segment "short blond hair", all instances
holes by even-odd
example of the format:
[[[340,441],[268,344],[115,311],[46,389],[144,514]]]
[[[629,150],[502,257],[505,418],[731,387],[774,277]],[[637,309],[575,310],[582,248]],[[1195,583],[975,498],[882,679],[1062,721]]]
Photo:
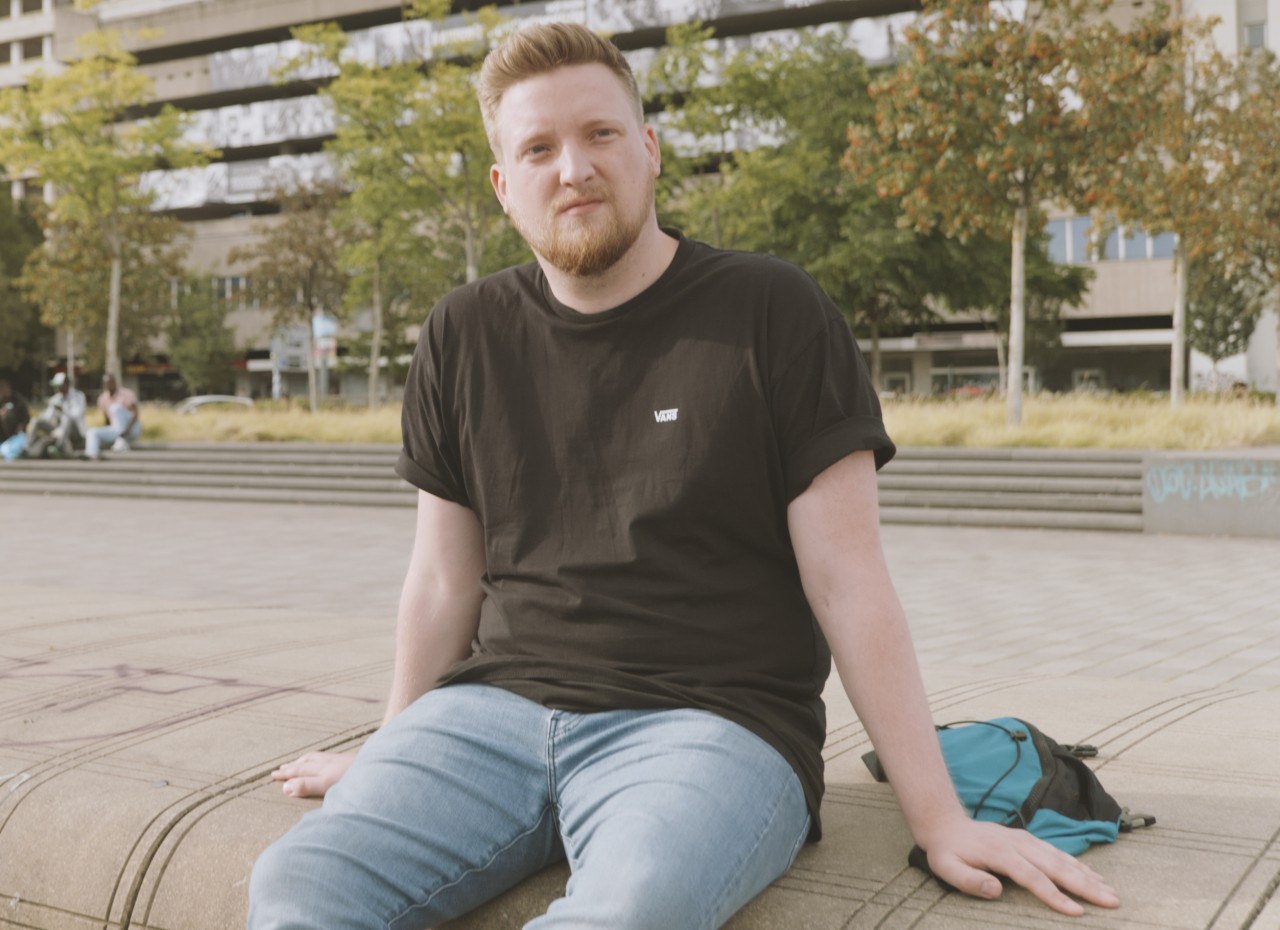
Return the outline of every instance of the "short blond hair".
[[[643,102],[634,74],[622,53],[614,44],[581,25],[573,23],[541,23],[518,29],[510,34],[486,56],[481,69],[477,91],[485,129],[495,157],[499,156],[496,131],[496,113],[506,91],[519,82],[566,66],[602,63],[619,79],[632,102],[638,125],[644,125]]]

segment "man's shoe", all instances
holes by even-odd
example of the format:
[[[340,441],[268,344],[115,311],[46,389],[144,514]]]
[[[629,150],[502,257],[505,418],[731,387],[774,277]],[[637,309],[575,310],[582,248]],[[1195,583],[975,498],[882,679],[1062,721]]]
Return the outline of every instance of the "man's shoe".
[[[129,443],[122,437],[116,439],[111,448],[112,451],[119,452],[130,451],[131,447]]]

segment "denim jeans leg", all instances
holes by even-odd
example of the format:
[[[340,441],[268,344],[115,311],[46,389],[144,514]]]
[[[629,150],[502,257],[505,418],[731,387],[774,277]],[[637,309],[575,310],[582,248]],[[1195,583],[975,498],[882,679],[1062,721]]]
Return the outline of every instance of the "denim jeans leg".
[[[551,711],[497,688],[459,684],[430,692],[372,736],[347,774],[330,791],[321,808],[309,813],[258,860],[250,885],[249,930],[422,930],[475,908],[563,855],[547,783],[547,734]]]
[[[575,715],[556,714],[553,732],[553,772],[563,839],[573,872],[565,896],[552,904],[546,915],[526,925],[526,930],[704,930],[720,927],[740,908],[789,868],[808,834],[809,817],[799,778],[779,753],[745,728],[711,713],[694,710]]]
[[[97,457],[100,453],[101,448],[105,446],[110,447],[119,436],[118,430],[113,426],[106,426],[88,429],[86,440],[86,454],[90,457]]]

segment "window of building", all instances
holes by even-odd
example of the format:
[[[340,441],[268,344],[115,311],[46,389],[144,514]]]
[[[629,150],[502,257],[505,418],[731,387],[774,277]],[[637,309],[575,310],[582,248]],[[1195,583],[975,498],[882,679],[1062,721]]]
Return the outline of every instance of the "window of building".
[[[0,66],[7,65],[12,61],[11,45],[7,42],[0,42]]]
[[[1123,243],[1123,253],[1125,260],[1139,260],[1148,258],[1148,237],[1146,233],[1140,230],[1130,229],[1126,231]]]
[[[1152,238],[1151,258],[1166,259],[1173,258],[1176,244],[1176,236],[1172,233],[1162,233]]]
[[[1069,261],[1067,246],[1067,220],[1061,219],[1048,221],[1046,231],[1048,238],[1047,249],[1050,260],[1063,265]]]
[[[39,37],[24,39],[21,43],[22,61],[40,60],[43,56],[43,40]]]
[[[1075,217],[1070,220],[1069,224],[1070,234],[1068,238],[1069,255],[1068,260],[1076,264],[1082,264],[1092,259],[1089,241],[1089,229],[1091,221],[1088,217]]]
[[[1121,240],[1120,230],[1114,227],[1107,236],[1103,245],[1102,258],[1106,260],[1119,260],[1121,256],[1120,248]]]
[[[1249,23],[1243,25],[1243,47],[1250,50],[1260,50],[1265,48],[1266,36],[1265,23]]]
[[[21,10],[24,15],[41,13],[43,10],[43,0],[22,0]]]

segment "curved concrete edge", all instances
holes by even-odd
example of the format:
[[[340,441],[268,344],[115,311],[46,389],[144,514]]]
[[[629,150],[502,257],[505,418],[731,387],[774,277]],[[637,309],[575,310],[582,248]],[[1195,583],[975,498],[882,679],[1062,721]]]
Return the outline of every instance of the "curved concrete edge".
[[[17,587],[10,591],[0,630],[4,658],[0,689],[0,926],[68,930],[231,930],[244,924],[248,875],[259,852],[315,804],[284,798],[267,777],[273,766],[308,749],[353,745],[379,716],[390,668],[385,625],[272,608],[226,608],[133,598],[102,598]],[[1243,930],[1265,905],[1280,870],[1280,778],[1274,766],[1280,735],[1274,692],[1238,691],[1117,678],[1055,677],[925,667],[931,702],[938,722],[1012,714],[1027,717],[1061,740],[1094,742],[1102,780],[1124,805],[1158,815],[1159,826],[1090,852],[1087,860],[1118,886],[1126,906],[1105,918],[1106,927]],[[859,759],[869,742],[836,681],[830,683],[824,841],[803,850],[794,869],[732,919],[730,930],[874,928],[1076,927],[1079,922],[1054,916],[1022,891],[1010,890],[999,902],[977,902],[948,894],[904,863],[911,840],[888,787],[873,783]],[[564,890],[565,868],[538,875],[472,915],[449,924],[452,930],[509,930],[535,915]]]

